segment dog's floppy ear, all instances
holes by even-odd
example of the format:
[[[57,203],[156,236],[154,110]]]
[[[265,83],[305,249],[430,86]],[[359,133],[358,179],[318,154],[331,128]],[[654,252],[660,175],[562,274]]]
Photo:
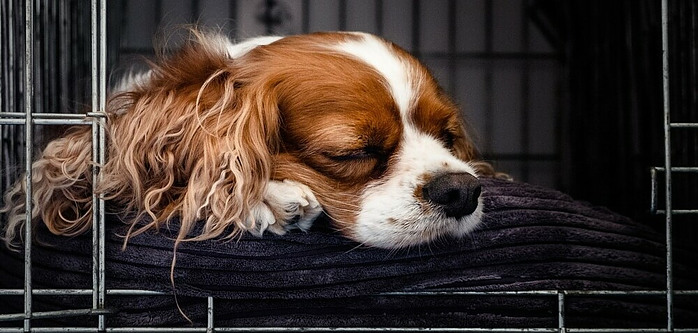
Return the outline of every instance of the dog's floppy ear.
[[[110,121],[110,157],[103,170],[104,181],[99,186],[101,193],[108,199],[121,203],[127,210],[143,212],[150,216],[151,223],[132,226],[132,232],[137,233],[160,226],[176,216],[180,217],[181,228],[177,241],[188,239],[207,239],[253,228],[255,220],[250,211],[260,202],[271,171],[271,159],[278,143],[278,111],[274,95],[265,93],[264,85],[244,83],[256,81],[250,78],[242,78],[237,63],[228,56],[225,42],[216,37],[194,32],[192,40],[178,52],[161,63],[155,64],[146,82],[114,99],[122,99],[122,112],[115,112]],[[189,235],[196,221],[206,218],[203,229],[195,234]]]
[[[254,77],[255,73],[230,57],[228,40],[220,35],[191,30],[189,40],[175,53],[151,63],[150,71],[127,79],[110,99],[107,108],[107,161],[101,168],[97,189],[98,194],[126,213],[141,212],[133,218],[127,237],[151,229],[156,229],[179,216],[181,226],[177,240],[213,238],[255,228],[254,216],[250,212],[260,203],[271,172],[272,155],[277,151],[279,118],[276,99],[264,82]],[[76,127],[63,137],[52,141],[33,164],[33,222],[41,219],[54,234],[75,235],[89,230],[92,220],[92,144],[90,127]],[[3,238],[10,243],[25,226],[24,201],[25,184],[20,180],[7,192],[4,205],[0,211],[10,213]],[[203,229],[192,232],[195,222],[205,218]]]

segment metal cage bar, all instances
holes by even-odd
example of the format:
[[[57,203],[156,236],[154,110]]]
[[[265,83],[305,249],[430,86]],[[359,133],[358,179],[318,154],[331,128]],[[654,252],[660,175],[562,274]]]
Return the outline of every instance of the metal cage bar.
[[[24,71],[25,75],[24,86],[25,90],[24,94],[25,128],[25,176],[24,180],[25,184],[25,218],[28,224],[32,222],[32,177],[33,137],[33,126],[32,122],[34,91],[34,60],[34,26],[34,0],[27,0],[25,3],[25,46]],[[32,267],[31,257],[32,243],[32,228],[25,226],[24,265],[24,331],[31,331],[32,305],[32,283],[31,279]]]
[[[672,192],[671,161],[671,138],[669,94],[669,51],[668,28],[668,0],[662,0],[661,5],[662,56],[663,72],[663,97],[665,160],[664,159],[665,169],[669,171],[665,173],[665,202],[666,212],[665,216],[666,230],[666,290],[667,318],[666,327],[668,331],[673,331],[673,268],[672,225],[672,200],[671,196]]]
[[[674,300],[675,292],[673,282],[673,215],[698,214],[698,209],[675,209],[673,205],[673,173],[698,173],[698,167],[674,167],[672,160],[672,128],[698,129],[698,123],[684,122],[671,122],[670,88],[669,25],[668,0],[661,0],[661,31],[662,53],[663,121],[664,149],[664,166],[651,168],[651,211],[657,214],[665,214],[666,250],[666,331],[679,331],[674,328]],[[663,210],[658,208],[658,182],[657,175],[660,171],[664,173],[664,196],[665,206]]]
[[[93,194],[92,198],[93,228],[93,310],[104,310],[106,294],[105,289],[105,237],[104,200],[97,195],[96,188],[100,177],[99,170],[104,163],[105,135],[103,119],[105,118],[106,84],[106,0],[91,0],[91,51],[92,57],[91,61],[92,79],[92,112],[97,116],[92,118],[93,150],[92,154],[93,164]],[[101,332],[105,329],[105,318],[104,314],[99,314],[97,326]]]
[[[574,328],[566,327],[565,309],[568,297],[583,296],[626,296],[665,297],[666,291],[662,290],[541,290],[519,291],[444,291],[404,292],[389,292],[378,294],[382,296],[437,297],[447,296],[454,297],[496,296],[508,297],[513,296],[527,297],[538,296],[555,297],[557,302],[557,327],[508,328],[429,328],[428,331],[443,332],[451,331],[470,332],[621,332],[672,332],[668,329],[656,329],[634,328],[630,329],[582,328]],[[34,327],[33,331],[40,332],[48,331],[55,332],[176,332],[184,331],[221,332],[237,331],[244,332],[276,331],[280,332],[309,331],[355,331],[359,332],[390,331],[412,332],[426,330],[422,328],[381,328],[359,327],[355,328],[343,327],[280,327],[273,328],[263,327],[215,327],[214,297],[207,297],[207,327],[198,329],[168,328],[119,327],[110,328],[105,325],[104,329],[79,327],[50,328],[46,330]],[[67,309],[67,310],[33,313],[33,318],[51,318],[84,315],[106,316],[111,312],[107,309]],[[73,296],[85,296],[94,294],[92,289],[35,289],[33,295],[54,296],[58,295]],[[116,296],[147,296],[168,295],[167,293],[143,290],[114,289],[105,291],[105,295]],[[674,290],[674,295],[691,296],[698,296],[698,290]],[[24,291],[20,289],[0,290],[0,296],[21,295]],[[0,315],[0,320],[17,320],[22,319],[22,315]],[[698,328],[673,329],[674,332],[696,331]],[[18,328],[0,328],[0,332],[15,332]]]

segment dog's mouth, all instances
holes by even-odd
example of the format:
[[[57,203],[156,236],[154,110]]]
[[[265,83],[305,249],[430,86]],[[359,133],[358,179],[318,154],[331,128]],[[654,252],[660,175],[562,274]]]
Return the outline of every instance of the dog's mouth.
[[[446,192],[441,203],[420,204],[416,203],[403,210],[394,212],[393,216],[381,217],[382,213],[373,214],[367,213],[361,214],[353,226],[345,234],[354,240],[365,245],[373,247],[392,249],[411,247],[429,243],[441,239],[460,238],[471,232],[480,224],[483,214],[483,203],[480,195],[481,189],[478,185],[470,188],[467,198],[463,198],[464,193],[452,193]]]

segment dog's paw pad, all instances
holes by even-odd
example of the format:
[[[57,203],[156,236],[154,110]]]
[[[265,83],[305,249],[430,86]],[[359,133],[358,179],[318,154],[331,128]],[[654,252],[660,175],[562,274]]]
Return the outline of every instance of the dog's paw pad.
[[[248,221],[248,231],[254,235],[260,236],[267,230],[273,231],[275,229],[269,227],[274,225],[276,221],[274,214],[268,205],[262,202],[260,202],[252,207],[250,213],[252,219]],[[274,232],[278,234],[284,234],[282,233]]]
[[[288,230],[297,228],[305,231],[311,227],[312,223],[322,211],[322,208],[312,191],[306,185],[290,180],[277,181],[273,180],[269,182],[264,195],[264,200],[273,213],[276,221],[268,226],[268,230],[272,232],[282,234]]]

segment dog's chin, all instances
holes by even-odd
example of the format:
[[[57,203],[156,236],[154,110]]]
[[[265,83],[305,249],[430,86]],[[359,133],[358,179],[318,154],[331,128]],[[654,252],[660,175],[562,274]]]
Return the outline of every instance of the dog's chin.
[[[483,213],[482,199],[480,198],[479,203],[475,211],[468,215],[459,218],[447,217],[441,213],[425,214],[418,218],[390,218],[381,220],[365,221],[359,221],[349,230],[348,237],[366,246],[387,249],[397,249],[408,248],[453,239],[459,239],[469,234],[481,224]]]

